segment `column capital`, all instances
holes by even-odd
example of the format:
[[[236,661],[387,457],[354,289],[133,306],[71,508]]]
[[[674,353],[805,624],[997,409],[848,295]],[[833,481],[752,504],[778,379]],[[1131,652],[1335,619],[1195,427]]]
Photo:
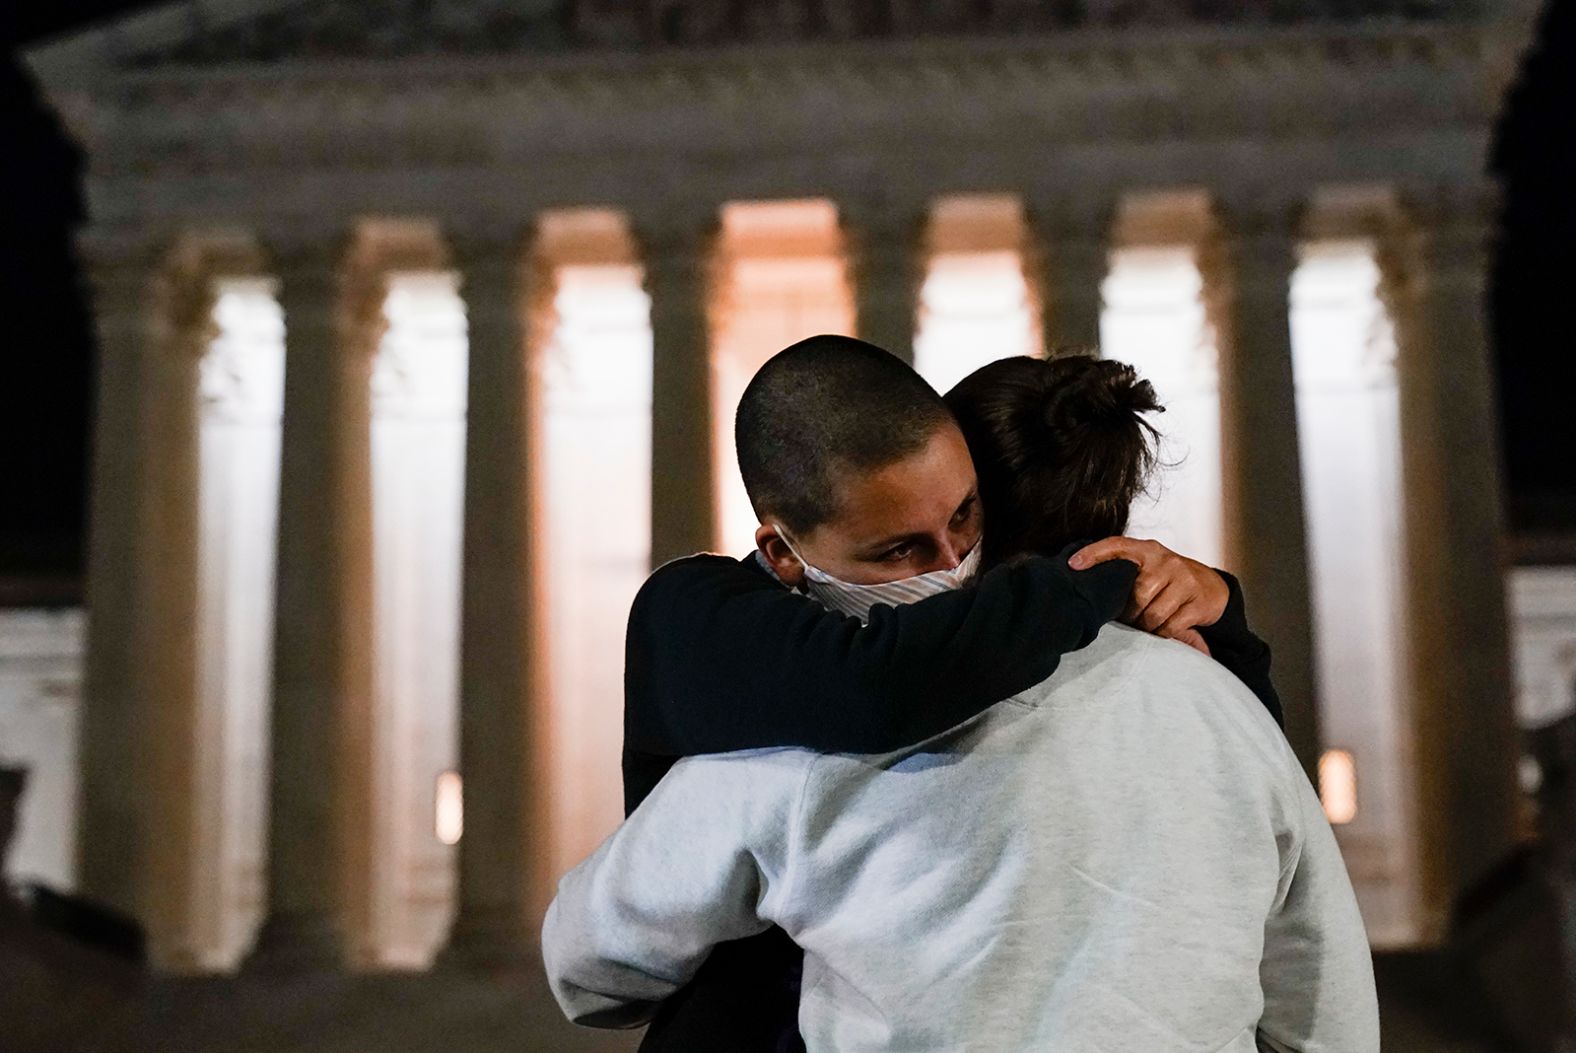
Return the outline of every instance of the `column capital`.
[[[1097,246],[1103,254],[1110,241],[1120,203],[1119,195],[1102,193],[1035,190],[1024,194],[1025,222],[1037,242],[1072,247]]]
[[[919,297],[927,265],[924,236],[928,219],[928,203],[914,198],[872,193],[837,200],[839,225],[843,236],[843,248],[856,314],[856,331],[859,336],[912,363]]]
[[[1205,285],[1205,302],[1216,312],[1238,295],[1263,295],[1282,305],[1289,295],[1290,280],[1297,263],[1297,245],[1306,206],[1301,196],[1272,192],[1228,194],[1214,200],[1209,231],[1199,249],[1198,266]]]
[[[74,242],[78,256],[85,268],[91,273],[145,272],[161,266],[169,256],[173,242],[171,238],[123,230],[89,227],[77,233]]]
[[[837,201],[839,223],[851,268],[858,274],[865,271],[898,268],[911,272],[916,281],[923,275],[925,260],[923,241],[928,221],[928,205],[924,201],[869,195],[856,198],[842,198]]]
[[[466,276],[500,266],[517,267],[535,241],[536,225],[534,221],[521,222],[493,217],[457,216],[442,221],[441,228],[452,264]]]
[[[92,291],[100,326],[119,324],[138,324],[148,338],[137,343],[140,350],[159,357],[200,358],[216,333],[212,316],[214,278],[220,273],[212,258],[177,238],[144,237],[126,232],[89,232],[78,239],[78,247]]]
[[[1296,238],[1308,210],[1308,198],[1298,190],[1275,187],[1254,186],[1217,192],[1211,197],[1210,210],[1216,230],[1242,240],[1260,238]]]
[[[89,228],[75,238],[76,251],[91,291],[96,315],[101,326],[116,318],[151,312],[155,301],[156,278],[168,261],[170,249],[168,240],[135,235],[120,231],[106,231]]]
[[[835,201],[840,225],[846,233],[858,234],[874,239],[903,241],[907,239],[916,239],[922,236],[929,217],[930,203],[929,198],[910,195],[893,195],[882,191],[836,197]]]
[[[1420,230],[1474,230],[1492,226],[1502,206],[1502,193],[1496,183],[1488,180],[1474,180],[1464,183],[1423,185],[1415,184],[1402,187],[1397,196],[1398,212],[1402,222]]]
[[[274,270],[282,276],[306,277],[324,274],[336,277],[345,269],[349,236],[348,230],[316,228],[290,225],[265,228],[260,238],[262,248]]]
[[[648,269],[680,269],[709,261],[721,231],[720,204],[712,202],[686,202],[681,204],[632,210],[629,214],[630,232]]]
[[[1447,288],[1462,294],[1481,295],[1486,289],[1490,247],[1495,234],[1501,194],[1492,183],[1480,182],[1475,184],[1408,188],[1401,192],[1393,221],[1382,235],[1379,254],[1387,296],[1415,295],[1427,288]]]
[[[1102,285],[1107,270],[1118,199],[1113,195],[1044,193],[1028,197],[1025,203],[1026,243],[1023,248],[1024,273],[1039,303],[1043,344],[1047,354],[1057,354],[1071,349],[1086,350],[1099,348],[1102,305]]]
[[[504,330],[523,329],[533,301],[545,284],[537,280],[547,275],[546,263],[536,251],[536,225],[532,222],[521,224],[489,220],[454,223],[445,226],[444,231],[449,260],[459,275],[459,295],[464,302],[468,323],[473,335],[490,323]]]
[[[320,232],[315,236],[304,230],[289,228],[270,232],[262,242],[279,280],[278,299],[285,316],[287,355],[306,344],[328,342],[341,362],[361,368],[369,364],[376,351],[383,328],[381,310],[386,290],[383,273],[353,263],[349,235],[343,232]]]
[[[838,201],[838,219],[844,242],[844,249],[857,297],[864,291],[875,292],[875,286],[882,286],[881,295],[892,295],[894,285],[902,285],[908,297],[916,296],[926,269],[924,238],[928,220],[926,203],[873,197]]]
[[[630,231],[637,248],[643,274],[642,285],[651,299],[654,330],[661,324],[657,319],[695,311],[708,318],[711,306],[709,293],[719,261],[717,250],[721,232],[720,213],[714,208],[696,206],[634,214],[630,218]]]

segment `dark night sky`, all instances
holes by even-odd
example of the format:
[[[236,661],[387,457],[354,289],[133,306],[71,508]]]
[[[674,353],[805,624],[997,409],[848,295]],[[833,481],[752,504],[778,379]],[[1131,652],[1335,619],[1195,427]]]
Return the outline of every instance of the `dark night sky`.
[[[84,219],[79,184],[80,160],[15,57],[15,49],[151,4],[112,0],[57,0],[48,4],[17,1],[9,13],[7,60],[0,74],[8,198],[3,235],[5,334],[0,350],[8,360],[0,389],[0,577],[58,583],[28,590],[32,598],[74,599],[84,546],[93,348],[82,283],[69,251],[70,231]],[[1576,312],[1571,305],[1576,286],[1576,58],[1576,1],[1553,0],[1545,16],[1540,38],[1506,110],[1492,163],[1505,178],[1506,210],[1491,299],[1512,525],[1521,535],[1576,534]]]

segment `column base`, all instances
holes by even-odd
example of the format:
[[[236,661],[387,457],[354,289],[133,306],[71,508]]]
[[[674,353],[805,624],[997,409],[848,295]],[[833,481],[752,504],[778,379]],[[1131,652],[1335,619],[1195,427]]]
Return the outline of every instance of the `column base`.
[[[265,974],[290,974],[341,971],[345,966],[346,948],[339,927],[332,919],[318,914],[300,915],[270,915],[261,927],[256,943],[243,964],[243,972]]]
[[[542,967],[539,932],[524,922],[518,911],[496,910],[462,912],[453,925],[447,945],[439,953],[434,964],[435,968],[467,972],[510,973],[525,971],[539,971]]]

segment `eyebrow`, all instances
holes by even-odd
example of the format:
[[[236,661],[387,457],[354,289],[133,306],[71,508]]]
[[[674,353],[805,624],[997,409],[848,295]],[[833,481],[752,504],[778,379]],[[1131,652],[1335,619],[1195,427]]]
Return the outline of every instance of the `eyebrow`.
[[[921,532],[912,532],[893,536],[860,548],[863,554],[874,554],[905,543],[928,540],[929,534]],[[959,503],[953,514],[955,516],[971,503],[978,501],[978,491],[977,486]]]

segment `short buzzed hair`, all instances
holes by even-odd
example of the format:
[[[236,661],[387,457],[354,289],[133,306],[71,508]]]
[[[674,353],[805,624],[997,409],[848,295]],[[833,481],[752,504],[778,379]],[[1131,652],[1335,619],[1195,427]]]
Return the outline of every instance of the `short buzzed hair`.
[[[819,335],[793,344],[767,361],[749,383],[740,402],[735,421],[735,438],[741,475],[754,510],[762,521],[774,520],[796,534],[813,530],[839,514],[839,476],[848,470],[867,471],[891,464],[921,450],[941,426],[955,423],[951,412],[938,393],[908,365],[874,344],[843,336]]]

